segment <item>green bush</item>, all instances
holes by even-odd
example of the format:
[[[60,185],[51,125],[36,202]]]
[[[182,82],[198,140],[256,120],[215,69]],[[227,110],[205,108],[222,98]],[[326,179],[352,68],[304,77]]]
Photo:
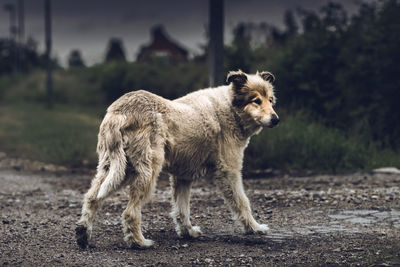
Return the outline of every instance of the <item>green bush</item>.
[[[15,156],[69,166],[80,166],[85,159],[93,166],[97,160],[95,151],[97,140],[97,133],[101,118],[101,112],[91,109],[74,109],[69,106],[61,105],[55,105],[51,111],[47,109],[42,105],[22,103],[24,104],[2,105],[0,116],[0,150]]]
[[[273,71],[277,78],[276,84],[279,100],[279,104],[293,111],[303,110],[307,112],[313,119],[323,123],[327,126],[341,129],[348,134],[358,131],[388,148],[400,150],[400,106],[397,101],[400,97],[400,69],[398,65],[400,54],[398,50],[400,43],[400,6],[400,2],[393,0],[389,0],[378,3],[362,4],[359,11],[349,21],[343,7],[338,4],[330,3],[321,9],[320,13],[303,11],[299,17],[303,24],[304,32],[293,37],[283,44],[260,48],[254,51],[255,61],[251,70],[262,69]]]
[[[104,99],[103,93],[99,89],[98,83],[95,79],[91,79],[91,74],[89,69],[71,69],[69,70],[56,70],[53,74],[53,95],[55,103],[68,104],[74,106],[84,106],[88,105],[93,106],[103,105]],[[37,70],[27,74],[16,74],[8,76],[0,76],[0,100],[5,103],[24,103],[28,102],[33,103],[45,103],[46,99],[46,75],[44,71]]]
[[[120,62],[113,62],[100,65],[94,68],[99,72],[93,76],[99,80],[101,91],[104,92],[106,97],[105,102],[109,104],[122,95],[127,92],[134,90],[144,89],[160,95],[169,99],[173,99],[195,90],[206,87],[208,82],[207,77],[207,71],[204,64],[197,64],[192,62],[182,63],[172,66],[164,62],[160,61],[152,64],[130,63]]]
[[[246,152],[246,170],[262,169],[301,170],[307,169],[322,172],[339,172],[348,171],[369,170],[376,167],[387,166],[400,166],[400,156],[389,150],[379,150],[376,144],[370,142],[361,136],[349,136],[339,129],[329,128],[319,123],[313,122],[309,120],[309,116],[299,113],[292,115],[281,114],[281,123],[277,128],[271,129],[265,129],[257,136],[253,138]]]

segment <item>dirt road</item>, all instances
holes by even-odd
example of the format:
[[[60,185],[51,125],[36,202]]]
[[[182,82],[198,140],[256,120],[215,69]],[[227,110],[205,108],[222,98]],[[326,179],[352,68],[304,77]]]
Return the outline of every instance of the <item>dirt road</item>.
[[[80,250],[76,244],[74,231],[75,223],[79,216],[82,197],[89,185],[91,176],[79,174],[35,174],[6,170],[0,170],[0,202],[1,212],[0,265],[46,266],[63,265],[143,266],[150,265],[172,266],[203,265],[243,266],[288,265],[378,265],[383,266],[400,265],[400,175],[366,174],[356,174],[343,176],[275,177],[264,179],[245,179],[245,186],[258,222],[268,223],[272,231],[266,236],[242,235],[240,225],[233,222],[221,196],[216,190],[214,185],[198,181],[192,192],[192,222],[202,227],[204,235],[196,241],[177,238],[172,221],[168,214],[170,210],[168,185],[165,179],[160,179],[152,202],[146,205],[143,214],[144,235],[157,243],[154,248],[146,250],[128,249],[124,242],[119,218],[128,200],[123,192],[106,201],[95,220],[92,240],[88,249]]]

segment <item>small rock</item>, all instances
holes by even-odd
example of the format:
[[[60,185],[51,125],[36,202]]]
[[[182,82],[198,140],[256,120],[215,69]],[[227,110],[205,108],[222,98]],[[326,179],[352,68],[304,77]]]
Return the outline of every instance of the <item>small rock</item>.
[[[389,196],[385,197],[386,202],[390,202],[394,199],[393,196]]]
[[[321,199],[321,195],[317,193],[315,193],[312,195],[313,199]]]
[[[182,246],[183,248],[187,248],[188,246],[188,244],[183,244]]]
[[[4,219],[2,220],[3,224],[9,224],[10,222],[6,219]]]
[[[209,258],[205,258],[204,261],[204,262],[209,264],[209,262],[210,264],[213,260]]]
[[[22,167],[19,165],[13,165],[12,168],[17,171],[21,171]]]
[[[381,167],[383,168],[378,168],[373,170],[374,173],[378,173],[395,174],[400,174],[400,170],[398,168],[394,167]]]
[[[271,196],[265,195],[265,199],[268,201],[273,200],[273,197]]]

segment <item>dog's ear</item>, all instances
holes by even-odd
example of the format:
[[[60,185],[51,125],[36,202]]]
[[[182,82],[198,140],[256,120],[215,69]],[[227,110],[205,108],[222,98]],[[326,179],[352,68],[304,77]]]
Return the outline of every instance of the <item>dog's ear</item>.
[[[228,84],[232,83],[236,86],[238,87],[242,87],[247,81],[247,77],[245,73],[240,70],[236,71],[230,71],[227,76],[227,78],[226,80]]]
[[[257,74],[263,79],[268,82],[273,83],[275,80],[275,78],[273,74],[269,72],[264,71],[264,72],[259,73],[258,71]]]

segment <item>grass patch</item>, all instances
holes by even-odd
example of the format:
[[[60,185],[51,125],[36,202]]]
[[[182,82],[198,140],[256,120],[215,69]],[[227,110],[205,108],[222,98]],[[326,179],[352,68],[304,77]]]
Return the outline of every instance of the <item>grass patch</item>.
[[[56,103],[85,106],[95,106],[104,103],[104,94],[99,91],[99,83],[91,76],[93,76],[88,69],[82,69],[81,71],[73,69],[71,70],[55,70],[53,73],[53,99]],[[46,73],[43,71],[37,70],[27,74],[16,74],[5,76],[0,76],[0,101],[7,103],[19,103],[34,102],[38,103],[46,101]]]
[[[73,167],[80,166],[85,159],[91,164],[95,164],[96,160],[95,147],[96,149],[98,127],[101,121],[101,112],[95,109],[85,109],[73,108],[62,105],[55,105],[53,109],[47,109],[41,104],[20,104],[10,105],[2,105],[0,112],[0,150],[4,151],[12,155],[57,164],[65,165]]]
[[[370,170],[377,167],[388,166],[400,166],[400,156],[391,150],[381,150],[377,148],[378,146],[362,136],[347,136],[344,132],[334,128],[328,128],[316,122],[310,122],[305,115],[299,113],[293,116],[281,116],[281,123],[277,128],[271,129],[266,129],[259,135],[253,138],[246,152],[246,165],[247,170],[256,169],[266,169],[271,168],[285,170],[302,170],[306,169],[321,172],[328,172],[332,173],[350,171]]]
[[[292,116],[282,116],[282,121],[278,128],[266,129],[259,135],[252,139],[246,153],[244,167],[248,170],[272,168],[282,170],[313,170],[319,172],[331,173],[349,171],[369,170],[376,167],[389,166],[400,166],[400,156],[389,150],[379,150],[376,145],[358,136],[347,136],[339,130],[325,127],[315,122],[309,122],[306,116],[299,114]],[[66,166],[77,167],[81,165],[83,161],[88,161],[91,166],[96,165],[97,157],[95,153],[98,129],[106,108],[90,108],[74,107],[58,104],[51,110],[47,109],[44,104],[32,103],[18,103],[11,105],[2,105],[0,112],[0,150],[15,156],[23,157]]]

